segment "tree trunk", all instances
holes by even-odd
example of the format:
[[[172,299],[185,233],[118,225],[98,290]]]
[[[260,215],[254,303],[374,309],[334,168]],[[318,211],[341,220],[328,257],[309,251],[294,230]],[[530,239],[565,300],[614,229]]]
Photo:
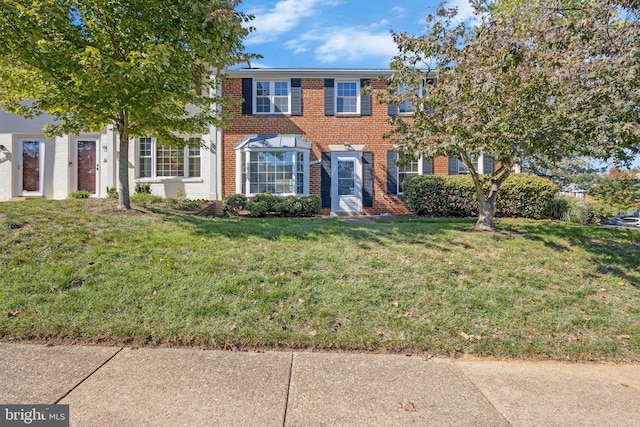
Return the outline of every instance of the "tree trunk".
[[[496,209],[496,202],[499,186],[496,182],[491,184],[491,189],[488,196],[484,193],[482,185],[478,182],[476,186],[477,199],[478,203],[479,216],[477,221],[473,228],[474,231],[494,231],[493,223]]]
[[[119,138],[119,153],[118,158],[119,162],[118,167],[118,208],[127,210],[131,209],[129,194],[129,181],[128,168],[129,160],[128,156],[129,146],[128,125],[125,111],[121,115],[121,123],[118,124]]]
[[[479,231],[490,231],[494,230],[493,223],[493,219],[495,215],[495,203],[496,199],[495,194],[488,198],[484,197],[484,193],[482,198],[478,197],[478,202],[479,216],[477,221],[472,230]]]

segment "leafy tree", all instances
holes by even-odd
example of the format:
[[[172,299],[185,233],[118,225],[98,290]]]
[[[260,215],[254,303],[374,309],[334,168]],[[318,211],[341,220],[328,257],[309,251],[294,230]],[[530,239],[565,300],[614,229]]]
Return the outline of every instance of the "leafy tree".
[[[49,136],[86,131],[99,131],[109,124],[119,133],[119,207],[129,209],[128,145],[130,136],[152,136],[165,143],[185,144],[177,135],[203,134],[210,125],[220,125],[222,118],[217,106],[226,101],[208,93],[218,76],[210,70],[220,69],[244,57],[242,41],[251,30],[242,26],[252,18],[235,10],[238,0],[38,0],[2,0],[0,7],[0,108],[28,117],[48,113],[56,120],[44,129]]]
[[[587,191],[591,190],[599,182],[602,173],[606,171],[606,167],[599,167],[593,163],[590,159],[582,157],[568,157],[558,160],[554,160],[539,158],[531,158],[525,159],[523,166],[523,170],[529,173],[544,177],[550,179],[561,187],[573,183],[577,184],[583,189]]]
[[[640,174],[639,170],[623,171],[617,168],[612,168],[608,174],[602,177],[590,194],[596,200],[608,203],[621,211],[627,211],[640,208]]]
[[[435,15],[428,16],[426,34],[418,36],[401,33],[392,34],[400,52],[390,63],[394,73],[383,101],[394,104],[410,101],[416,108],[412,119],[396,116],[391,119],[394,130],[388,134],[400,152],[410,156],[420,154],[430,157],[442,155],[457,157],[467,166],[474,181],[480,213],[475,229],[492,229],[495,210],[495,202],[500,186],[511,172],[512,165],[532,156],[554,159],[580,155],[604,159],[627,160],[640,149],[639,101],[640,87],[638,5],[634,1],[585,0],[573,2],[568,8],[558,1],[554,7],[542,2],[509,2],[508,7],[489,8],[474,28],[453,21],[457,11],[440,6]],[[480,176],[470,158],[481,153],[492,156],[499,166],[495,172]],[[419,90],[428,72],[437,77],[434,85],[425,85],[417,96],[406,88]],[[490,180],[489,190],[483,190],[483,182]]]

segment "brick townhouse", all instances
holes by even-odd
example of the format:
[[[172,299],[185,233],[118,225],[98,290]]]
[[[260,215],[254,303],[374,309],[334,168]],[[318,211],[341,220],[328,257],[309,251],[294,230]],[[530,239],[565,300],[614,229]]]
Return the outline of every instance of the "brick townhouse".
[[[228,70],[229,79],[223,84],[222,95],[243,101],[233,106],[229,127],[221,131],[223,156],[223,197],[237,192],[249,195],[270,191],[276,194],[321,195],[323,212],[362,213],[372,215],[407,212],[401,193],[400,183],[408,176],[420,174],[455,174],[468,172],[461,162],[452,158],[419,159],[406,166],[396,165],[392,142],[382,137],[391,130],[388,119],[391,114],[412,114],[411,105],[389,106],[379,102],[374,92],[385,90],[390,70],[368,69],[244,69]],[[492,170],[494,166],[490,158],[481,156],[478,160],[480,172]],[[373,89],[373,94],[363,95],[360,90],[366,85]]]
[[[182,193],[188,198],[218,201],[236,192],[251,195],[270,191],[275,194],[318,195],[322,198],[323,213],[334,212],[375,214],[407,212],[401,193],[401,180],[415,174],[455,174],[468,172],[463,164],[454,158],[419,159],[405,166],[396,165],[396,154],[390,141],[382,137],[391,130],[388,119],[391,114],[412,116],[411,105],[387,106],[378,101],[374,91],[383,91],[391,71],[378,69],[262,69],[237,67],[226,71],[228,77],[216,91],[237,101],[229,110],[228,127],[221,129],[212,126],[202,134],[183,136],[188,145],[184,148],[164,146],[153,138],[135,138],[129,145],[130,191],[139,182],[149,183],[153,194],[170,198]],[[46,138],[41,127],[52,120],[48,115],[27,119],[0,111],[0,200],[29,197],[63,199],[76,190],[88,190],[93,197],[107,197],[107,187],[117,187],[118,155],[117,133],[109,126],[100,132]],[[479,156],[478,171],[490,171],[494,166],[490,158]],[[373,89],[373,94],[363,95],[361,90],[367,84]]]

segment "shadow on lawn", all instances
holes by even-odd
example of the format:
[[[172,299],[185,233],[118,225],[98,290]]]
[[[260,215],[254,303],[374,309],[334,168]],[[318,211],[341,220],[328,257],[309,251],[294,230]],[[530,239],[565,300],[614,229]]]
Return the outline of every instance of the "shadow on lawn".
[[[435,219],[427,218],[410,221],[396,220],[388,220],[365,224],[357,224],[344,222],[338,219],[320,219],[316,218],[300,219],[272,218],[212,219],[152,208],[150,210],[165,220],[177,223],[192,230],[194,234],[203,236],[220,235],[232,239],[246,238],[250,236],[271,240],[287,238],[309,241],[317,241],[325,237],[339,235],[356,241],[361,248],[368,249],[374,244],[384,247],[392,240],[421,245],[427,244],[437,248],[436,242],[430,241],[429,236],[458,232],[473,225],[475,219]],[[586,227],[563,223],[541,221],[536,223],[512,225],[502,221],[501,230],[512,234],[506,237],[496,234],[496,239],[509,238],[521,238],[541,242],[553,252],[562,252],[571,251],[573,247],[580,247],[587,251],[599,273],[614,275],[626,280],[634,287],[640,289],[640,234],[637,230],[615,229],[599,227]],[[459,238],[452,238],[451,242],[454,247],[467,250],[472,248]],[[444,254],[452,248],[439,248]]]
[[[453,231],[462,225],[472,225],[472,220],[420,220],[422,234],[416,234],[415,222],[402,222],[386,221],[375,223],[351,223],[335,218],[243,218],[236,219],[222,218],[210,219],[187,214],[148,207],[147,209],[167,221],[173,222],[191,230],[194,234],[204,236],[219,235],[232,239],[245,239],[250,236],[257,237],[267,240],[277,240],[285,238],[291,238],[308,241],[318,241],[325,237],[338,235],[351,239],[364,249],[368,249],[373,245],[385,246],[391,240],[398,240],[412,244],[425,244],[429,242],[425,236],[445,233]]]
[[[590,259],[596,267],[599,273],[613,275],[628,280],[630,284],[636,288],[640,289],[640,232],[634,229],[601,227],[597,226],[588,227],[569,224],[540,222],[542,223],[529,226],[511,228],[507,224],[505,228],[520,232],[523,238],[541,242],[546,246],[555,251],[571,251],[573,247],[581,247],[590,254]],[[563,242],[553,241],[560,238]]]

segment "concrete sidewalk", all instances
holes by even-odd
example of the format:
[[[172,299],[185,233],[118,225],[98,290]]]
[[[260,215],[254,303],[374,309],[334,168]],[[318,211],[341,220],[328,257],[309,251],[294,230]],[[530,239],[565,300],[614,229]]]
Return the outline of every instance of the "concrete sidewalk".
[[[0,343],[0,404],[69,404],[72,426],[370,426],[640,426],[640,365],[594,364],[569,364],[553,362],[510,362],[441,359],[418,356],[293,352],[227,352],[180,349],[137,349],[108,347],[48,346]]]

